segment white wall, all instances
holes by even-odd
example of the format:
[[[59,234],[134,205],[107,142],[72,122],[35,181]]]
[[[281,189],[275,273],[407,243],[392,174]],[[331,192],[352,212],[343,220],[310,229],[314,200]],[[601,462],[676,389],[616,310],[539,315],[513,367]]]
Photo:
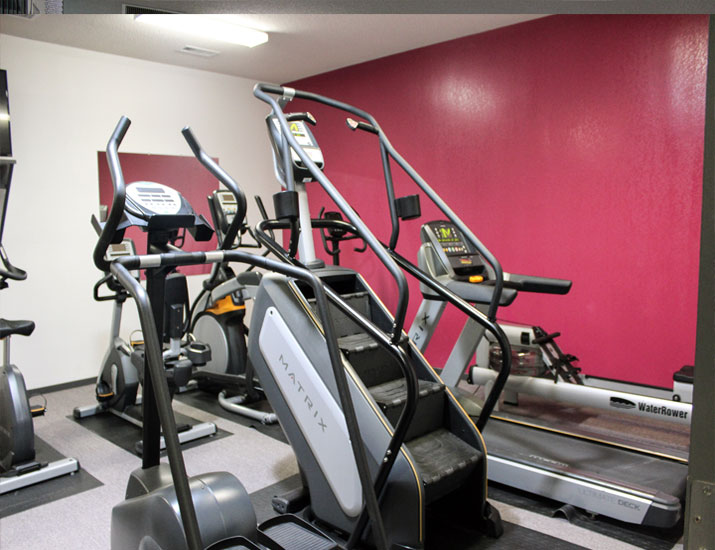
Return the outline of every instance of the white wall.
[[[22,370],[28,388],[42,387],[96,376],[108,342],[111,302],[97,303],[92,300],[92,286],[101,275],[90,260],[96,236],[88,221],[99,206],[97,152],[103,149],[120,115],[127,115],[133,123],[121,147],[123,152],[192,155],[179,131],[190,124],[205,149],[241,184],[249,200],[249,222],[254,223],[260,219],[251,198],[259,193],[268,206],[276,187],[264,120],[268,107],[251,95],[254,81],[0,35],[0,67],[8,71],[13,150],[17,162],[10,195],[3,243],[12,262],[30,273],[25,282],[13,282],[0,295],[0,316],[10,319],[33,319],[38,327],[30,338],[14,337],[11,359]],[[133,304],[125,305],[123,334],[139,327]],[[197,289],[202,278],[190,277],[191,290]]]

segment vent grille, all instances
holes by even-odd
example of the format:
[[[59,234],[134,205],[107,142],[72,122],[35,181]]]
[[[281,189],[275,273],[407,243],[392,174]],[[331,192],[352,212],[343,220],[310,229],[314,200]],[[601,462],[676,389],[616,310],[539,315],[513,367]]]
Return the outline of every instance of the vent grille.
[[[123,4],[122,8],[124,14],[130,14],[135,15],[144,14],[171,14],[180,13],[182,12],[171,11],[141,6],[128,4]]]
[[[31,14],[32,4],[30,0],[0,0],[0,14],[4,14],[27,15]]]
[[[219,51],[188,45],[187,45],[177,51],[181,53],[203,57],[207,58],[215,56],[219,54]]]

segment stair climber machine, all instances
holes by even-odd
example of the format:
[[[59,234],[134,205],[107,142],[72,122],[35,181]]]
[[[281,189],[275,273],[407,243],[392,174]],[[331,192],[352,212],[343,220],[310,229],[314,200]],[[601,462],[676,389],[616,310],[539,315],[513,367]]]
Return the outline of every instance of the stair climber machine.
[[[687,457],[646,446],[639,441],[629,441],[626,433],[620,441],[608,441],[587,433],[568,432],[557,426],[542,425],[514,415],[495,414],[483,433],[489,450],[489,479],[507,485],[626,522],[661,528],[673,527],[681,517],[687,471]],[[497,303],[506,307],[514,301],[519,291],[564,294],[570,289],[571,281],[504,273],[494,257],[433,189],[400,157],[391,153],[389,142],[375,122],[347,119],[348,128],[374,133],[379,137],[393,231],[387,249],[402,268],[420,279],[423,301],[409,333],[419,350],[425,349],[444,309],[446,295],[473,304],[485,311],[492,323],[496,320]],[[524,358],[518,348],[514,351],[515,375],[509,375],[506,385],[505,398],[529,385],[538,385],[544,397],[641,415],[646,418],[689,423],[691,404],[593,388],[580,384],[580,374],[573,357],[562,353],[554,341],[555,335],[537,329],[530,330],[524,342],[520,331],[513,331],[519,342],[540,345],[545,359],[541,367],[532,357]],[[448,219],[422,225],[418,267],[395,252],[400,232],[400,220],[419,217],[404,215],[409,197],[395,199],[391,173],[386,153],[402,168]],[[471,317],[466,323],[441,373],[441,380],[454,391],[471,362],[485,331]],[[504,374],[500,366],[504,346],[493,355],[494,369],[471,368],[472,381],[483,375],[496,386]],[[460,400],[473,416],[481,409],[473,405],[473,395],[458,393]],[[501,294],[498,303],[491,294]]]
[[[480,430],[486,423],[510,368],[511,354],[507,340],[496,324],[465,302],[454,297],[462,308],[495,335],[504,353],[503,377],[475,425],[403,331],[408,295],[405,274],[322,171],[323,155],[309,126],[316,122],[309,113],[283,113],[283,109],[293,97],[309,100],[371,120],[370,115],[347,104],[307,92],[266,84],[257,84],[253,94],[272,108],[266,120],[276,174],[284,189],[273,197],[277,219],[260,222],[255,231],[260,242],[289,265],[306,266],[321,280],[330,301],[330,311],[362,438],[367,449],[370,471],[390,549],[444,548],[445,540],[454,540],[454,529],[468,533],[473,543],[483,533],[495,537],[503,533],[499,513],[487,502],[486,453]],[[296,454],[304,489],[273,499],[277,511],[307,510],[316,523],[347,535],[346,549],[358,545],[368,519],[362,503],[356,465],[348,450],[351,439],[342,424],[328,361],[322,353],[323,329],[315,316],[315,295],[307,285],[273,275],[264,276],[254,302],[249,339],[249,356],[284,431]],[[327,266],[315,256],[312,229],[338,228],[361,237],[396,282],[399,297],[393,316],[359,273],[340,266]],[[306,185],[317,181],[348,220],[310,219]],[[288,251],[276,243],[266,231],[290,229]],[[498,300],[497,290],[489,293]]]
[[[200,389],[217,394],[220,406],[229,411],[268,424],[276,423],[277,417],[273,412],[260,410],[249,405],[266,399],[247,356],[246,340],[247,328],[245,324],[246,302],[253,298],[260,282],[261,274],[249,268],[237,275],[227,262],[213,264],[211,275],[203,284],[202,290],[193,303],[189,315],[191,332],[197,340],[207,343],[212,351],[212,358],[193,375]],[[245,195],[237,185],[232,188],[215,190],[208,198],[209,206],[220,250],[234,250],[240,248],[260,248],[259,244],[246,243],[242,240],[247,235],[255,239],[252,230],[246,222],[247,205]],[[200,149],[193,149],[195,156],[209,171],[220,179],[225,176],[221,168]]]
[[[187,476],[171,406],[171,394],[164,367],[162,336],[165,314],[163,295],[167,276],[176,266],[240,262],[270,271],[271,288],[281,288],[298,302],[285,305],[291,310],[282,312],[270,305],[265,312],[266,320],[253,325],[256,342],[263,342],[258,352],[280,358],[280,373],[294,381],[293,396],[300,381],[301,422],[308,422],[320,450],[337,450],[339,456],[321,455],[332,464],[339,458],[343,475],[337,487],[348,494],[357,516],[367,509],[365,525],[353,531],[357,542],[369,536],[378,550],[389,550],[371,476],[377,466],[363,441],[371,433],[358,424],[354,389],[343,365],[326,296],[321,280],[306,269],[236,250],[154,253],[116,257],[111,263],[106,260],[107,249],[122,236],[123,228],[132,223],[146,223],[154,240],[177,227],[185,227],[199,241],[209,240],[211,230],[178,192],[162,187],[172,201],[152,202],[145,196],[137,205],[129,204],[132,186],[125,186],[117,150],[131,122],[122,116],[107,145],[107,156],[114,188],[112,206],[93,255],[98,269],[111,272],[137,305],[145,343],[144,366],[144,422],[142,467],[131,474],[124,501],[113,507],[111,527],[111,550],[340,550],[359,547],[328,535],[309,522],[293,514],[278,515],[257,526],[255,513],[242,483],[227,471]],[[301,368],[313,369],[306,356],[290,337],[285,342],[275,330],[285,331],[285,319],[294,320],[312,335],[312,358],[330,366],[334,375],[321,383],[317,373],[310,378]],[[161,425],[166,441],[168,464],[159,462],[159,429]],[[238,185],[217,167],[215,173],[226,187],[235,191]],[[193,151],[202,150],[188,127],[183,132]],[[146,274],[146,290],[130,271],[143,270]],[[301,296],[305,293],[315,299],[311,304]],[[137,206],[142,208],[141,221],[136,217]],[[288,360],[290,371],[281,365]],[[391,467],[380,467],[389,474]],[[347,471],[356,476],[349,479]]]
[[[123,306],[129,295],[112,273],[107,270],[102,278],[95,284],[93,294],[96,301],[113,301],[113,308],[109,347],[102,362],[95,386],[96,405],[75,407],[72,414],[78,420],[103,413],[110,413],[142,429],[143,424],[142,397],[139,390],[143,383],[144,342],[126,342],[120,335],[120,329]],[[187,321],[188,293],[185,275],[178,273],[172,273],[167,276],[165,298],[166,325],[163,334],[168,347],[163,353],[168,379],[172,394],[187,384],[194,371],[211,359],[204,349],[205,343],[182,341]],[[125,229],[133,224],[147,232],[149,245],[156,249],[171,250],[181,227],[154,227],[146,206],[158,207],[163,201],[168,209],[179,203],[176,192],[160,184],[149,182],[135,182],[127,187],[127,216],[119,230],[117,238],[108,246],[104,259],[107,265],[117,258],[137,255],[132,239],[121,238]],[[211,422],[179,425],[179,436],[181,444],[217,434],[217,426]],[[92,223],[99,236],[105,222],[100,222],[93,215]],[[135,449],[138,454],[143,453],[142,442],[138,440]],[[101,295],[101,288],[106,285],[111,294]],[[160,448],[166,448],[162,437]],[[211,228],[206,223],[206,228],[202,236]]]
[[[23,376],[18,368],[10,362],[10,339],[12,335],[30,336],[35,328],[34,322],[29,320],[14,320],[0,319],[0,339],[3,344],[3,360],[0,369],[0,495],[18,490],[24,487],[78,471],[79,463],[75,458],[62,458],[49,463],[36,461],[33,417],[45,414],[45,406],[30,406]],[[12,176],[15,161],[10,155],[9,127],[6,138],[7,148],[0,148],[0,159],[0,264],[0,290],[8,288],[8,280],[21,281],[27,279],[27,272],[12,265],[2,244],[2,239]],[[0,114],[8,109],[3,109],[2,101],[6,96],[6,72],[0,69]]]

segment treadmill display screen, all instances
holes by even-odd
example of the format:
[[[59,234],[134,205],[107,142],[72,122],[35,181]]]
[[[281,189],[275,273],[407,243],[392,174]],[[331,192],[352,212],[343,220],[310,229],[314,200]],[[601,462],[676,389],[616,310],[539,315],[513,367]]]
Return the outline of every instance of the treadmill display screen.
[[[438,225],[440,226],[433,227],[437,240],[446,254],[467,254],[468,252],[467,248],[458,233],[455,227],[450,225]]]

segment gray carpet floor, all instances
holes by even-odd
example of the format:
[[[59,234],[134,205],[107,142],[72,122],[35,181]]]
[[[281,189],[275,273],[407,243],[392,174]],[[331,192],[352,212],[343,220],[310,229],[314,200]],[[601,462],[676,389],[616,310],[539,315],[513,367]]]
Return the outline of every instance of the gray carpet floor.
[[[89,385],[47,394],[47,415],[35,419],[36,435],[62,454],[77,458],[82,469],[98,481],[101,485],[4,517],[0,514],[0,550],[54,550],[61,548],[76,550],[104,550],[110,547],[110,519],[112,506],[124,498],[125,485],[130,472],[141,465],[138,457],[109,442],[70,418],[74,406],[92,403],[93,387]],[[296,461],[290,446],[241,423],[193,407],[177,399],[174,404],[176,411],[201,421],[211,421],[231,435],[186,450],[184,454],[189,475],[210,471],[227,471],[237,476],[250,493],[263,494],[273,485],[286,480],[298,472]],[[525,543],[530,539],[526,530],[535,531],[533,539],[557,539],[565,544],[550,546],[618,550],[636,550],[647,545],[626,543],[599,532],[571,524],[563,518],[554,518],[490,498],[510,527],[504,537],[517,530],[522,534],[510,543],[507,537],[498,547],[535,548],[539,545]],[[683,546],[679,543],[667,547],[676,550]],[[449,541],[440,550],[450,549]],[[0,496],[0,509],[2,509],[4,496]]]

